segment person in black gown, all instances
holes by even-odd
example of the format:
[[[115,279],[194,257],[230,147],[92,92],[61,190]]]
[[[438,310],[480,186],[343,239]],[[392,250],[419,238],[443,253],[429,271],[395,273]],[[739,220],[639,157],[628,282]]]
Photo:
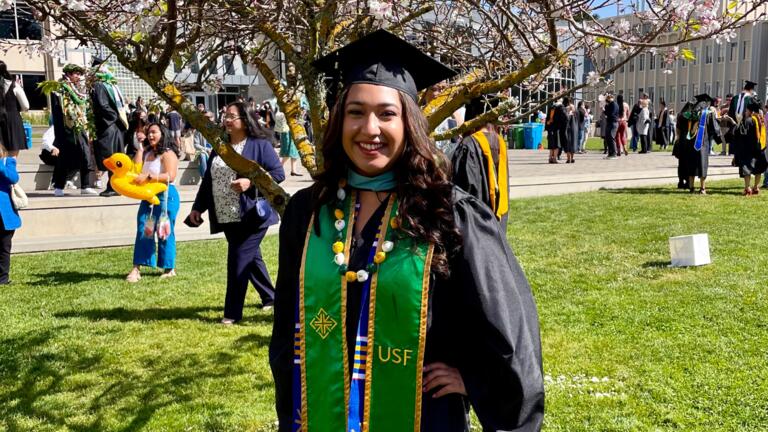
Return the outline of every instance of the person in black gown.
[[[464,137],[459,145],[455,147],[446,155],[451,161],[451,166],[453,171],[452,178],[454,184],[486,204],[497,216],[504,230],[506,230],[508,215],[508,209],[509,181],[506,142],[496,130],[496,126],[489,121],[472,133]],[[469,121],[481,115],[498,104],[498,98],[491,98],[483,96],[472,100],[467,106],[465,114],[465,121]]]
[[[768,156],[766,148],[765,122],[760,112],[760,103],[753,97],[747,103],[743,111],[743,116],[741,121],[735,128],[733,132],[734,140],[735,162],[739,169],[739,174],[744,180],[745,187],[743,192],[744,196],[756,195],[760,193],[759,185],[761,177],[768,167]],[[754,185],[750,188],[750,181],[754,177]]]
[[[416,102],[418,90],[452,76],[454,72],[388,32],[379,30],[315,62],[315,66],[330,77],[343,77],[342,86],[331,112],[323,140],[324,169],[312,186],[296,193],[287,204],[280,229],[279,268],[276,287],[274,325],[269,353],[276,389],[276,407],[280,431],[358,431],[353,422],[371,431],[405,431],[381,423],[410,420],[422,432],[460,432],[469,431],[468,409],[473,406],[484,431],[539,431],[544,416],[544,393],[538,316],[531,289],[492,211],[485,204],[453,185],[445,168],[448,162],[429,137],[427,123]],[[376,370],[383,374],[379,328],[362,343],[371,355],[359,358],[361,322],[373,309],[364,299],[374,299],[376,309],[390,307],[399,314],[407,310],[406,290],[398,286],[391,296],[379,297],[384,283],[368,284],[371,279],[384,276],[385,271],[403,278],[418,276],[423,316],[415,335],[424,334],[423,357],[418,360],[412,380],[416,382],[417,409],[399,399],[371,401],[366,392],[365,403],[372,404],[370,416],[387,403],[392,415],[379,421],[353,420],[359,363],[376,386]],[[396,253],[399,242],[429,245],[430,254],[405,253],[414,260],[425,260],[424,276],[399,267],[387,269],[390,260],[378,261],[379,252]],[[322,290],[321,279],[340,286],[342,307],[329,303],[314,316],[307,299],[318,294],[305,288],[312,284]],[[338,401],[337,427],[323,427],[320,421],[329,413],[307,406],[318,393],[323,400]],[[334,234],[334,229],[347,232],[344,249],[322,242],[320,259],[310,259],[313,243]],[[331,387],[305,388],[308,379],[344,380]],[[343,375],[324,376],[336,367],[329,357],[347,359]],[[387,232],[388,220],[397,243],[377,240],[376,231]],[[343,342],[328,348],[321,343],[344,336]],[[327,267],[337,263],[340,272],[315,270]],[[392,220],[385,216],[397,205]],[[322,349],[328,356],[312,357]],[[336,225],[326,225],[336,215]],[[400,319],[389,324],[401,326]]]
[[[706,194],[706,178],[708,173],[709,153],[709,141],[714,140],[718,143],[722,142],[719,124],[714,110],[709,107],[713,100],[708,94],[695,95],[696,102],[686,104],[680,114],[677,122],[680,135],[673,148],[673,155],[679,159],[678,173],[688,180],[687,185],[690,193],[695,192],[694,183],[695,177],[700,177],[700,194]]]
[[[545,129],[547,132],[547,139],[549,154],[549,158],[548,163],[557,165],[559,156],[567,142],[567,128],[568,124],[567,113],[564,104],[568,102],[566,97],[562,102],[557,102],[550,108],[545,125]]]

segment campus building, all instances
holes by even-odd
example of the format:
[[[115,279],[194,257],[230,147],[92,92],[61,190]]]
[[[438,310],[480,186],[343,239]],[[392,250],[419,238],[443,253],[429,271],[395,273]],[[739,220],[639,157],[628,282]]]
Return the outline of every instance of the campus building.
[[[768,84],[768,21],[762,20],[753,25],[747,24],[736,31],[737,38],[721,44],[712,39],[696,41],[680,46],[680,49],[690,49],[696,60],[688,61],[680,58],[671,64],[665,64],[662,55],[643,52],[605,77],[613,82],[608,86],[598,86],[585,91],[585,100],[597,101],[599,94],[609,91],[624,95],[626,101],[632,105],[643,92],[649,95],[656,108],[660,100],[666,100],[668,107],[678,110],[697,94],[706,93],[714,97],[724,97],[728,94],[739,94],[746,79],[758,83],[757,94],[765,101]],[[605,50],[600,50],[594,64],[588,64],[585,73],[591,70],[607,70],[620,62],[623,57],[611,58],[607,56]],[[660,35],[658,39],[662,43],[676,40],[678,35],[674,33]],[[632,20],[631,16],[610,18],[604,21],[623,19]],[[759,17],[762,10],[753,14]]]

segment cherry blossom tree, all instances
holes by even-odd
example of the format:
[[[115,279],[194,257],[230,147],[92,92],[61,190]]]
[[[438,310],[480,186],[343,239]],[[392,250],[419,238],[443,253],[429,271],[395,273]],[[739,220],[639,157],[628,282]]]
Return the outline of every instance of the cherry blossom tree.
[[[222,139],[222,131],[206,120],[182,94],[193,89],[216,90],[222,74],[211,67],[221,55],[240,56],[244,62],[256,67],[276,97],[281,110],[285,112],[304,165],[313,174],[324,164],[310,143],[300,118],[300,99],[306,98],[317,143],[320,147],[327,111],[324,79],[311,65],[312,61],[377,28],[387,28],[459,71],[460,75],[422,109],[433,129],[469,100],[483,94],[503,94],[514,86],[534,92],[545,87],[549,79],[574,66],[574,59],[607,56],[618,60],[610,67],[589,72],[585,83],[549,93],[546,100],[531,101],[508,97],[487,113],[450,131],[434,135],[436,140],[473,130],[488,119],[523,119],[548,103],[582,87],[605,82],[605,77],[645,50],[663,55],[666,64],[693,54],[679,46],[694,40],[713,38],[722,43],[735,37],[737,28],[759,18],[768,0],[746,0],[724,4],[715,0],[650,0],[644,12],[628,8],[625,15],[610,19],[597,19],[594,11],[623,7],[618,0],[289,0],[258,1],[249,0],[27,0],[42,21],[50,19],[56,29],[39,43],[22,44],[33,54],[56,53],[58,40],[75,39],[84,44],[102,44],[110,50],[116,60],[149,84],[160,97],[175,108],[212,142],[217,152],[232,168],[251,179],[281,213],[288,196],[259,165],[241,158]],[[169,66],[183,67],[197,61],[200,71],[194,83],[168,78]],[[276,65],[285,64],[286,76],[281,76]],[[9,0],[0,0],[0,7],[7,6]]]

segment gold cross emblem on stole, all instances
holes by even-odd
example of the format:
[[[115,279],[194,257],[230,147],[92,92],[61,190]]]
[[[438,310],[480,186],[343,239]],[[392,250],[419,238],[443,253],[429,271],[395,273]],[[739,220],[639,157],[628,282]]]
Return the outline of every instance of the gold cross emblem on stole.
[[[328,313],[321,308],[313,319],[310,323],[311,327],[324,339],[329,335],[332,330],[336,327],[337,323]]]

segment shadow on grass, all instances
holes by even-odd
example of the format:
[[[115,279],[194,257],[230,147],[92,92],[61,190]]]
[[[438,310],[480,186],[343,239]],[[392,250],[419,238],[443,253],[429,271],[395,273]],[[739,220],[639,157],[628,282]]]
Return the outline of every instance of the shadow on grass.
[[[50,271],[52,272],[39,273],[35,273],[30,276],[38,278],[27,283],[30,285],[35,286],[53,286],[82,283],[94,280],[115,279],[123,280],[125,276],[121,274],[89,273],[76,271]]]
[[[79,432],[114,431],[129,432],[146,430],[155,415],[165,409],[178,410],[180,405],[186,410],[210,417],[222,409],[219,402],[207,401],[199,395],[200,387],[213,382],[222,387],[233,377],[252,374],[252,370],[238,359],[240,351],[227,349],[200,353],[164,353],[158,356],[134,359],[126,363],[116,361],[106,348],[97,348],[60,339],[59,333],[68,331],[67,325],[42,331],[38,330],[10,338],[0,340],[0,429],[11,431],[29,430],[30,423],[41,429],[69,430]],[[243,336],[234,343],[235,347],[245,347],[252,342],[261,344],[266,343],[262,336]],[[220,424],[215,430],[235,430],[227,411],[213,423]],[[263,379],[253,385],[253,390],[259,392],[268,391],[273,385],[270,379]]]
[[[643,269],[644,268],[665,268],[669,267],[670,263],[670,261],[660,261],[656,260],[658,261],[649,261],[642,264]]]
[[[672,195],[676,194],[681,196],[692,195],[699,195],[699,189],[697,185],[693,194],[692,194],[687,190],[678,189],[674,187],[648,187],[632,188],[614,189],[610,188],[604,189],[600,191],[615,194],[626,194],[649,195],[653,194]],[[738,196],[742,195],[742,190],[737,188],[729,187],[707,187],[707,195],[725,195]]]
[[[218,323],[221,319],[220,314],[224,307],[192,307],[129,309],[121,307],[109,309],[95,309],[76,311],[69,311],[53,314],[57,318],[82,318],[94,321],[108,320],[122,322],[143,322],[173,320],[191,320],[212,323]],[[257,314],[247,314],[244,323],[272,323],[272,315]],[[250,309],[256,307],[246,307]]]

